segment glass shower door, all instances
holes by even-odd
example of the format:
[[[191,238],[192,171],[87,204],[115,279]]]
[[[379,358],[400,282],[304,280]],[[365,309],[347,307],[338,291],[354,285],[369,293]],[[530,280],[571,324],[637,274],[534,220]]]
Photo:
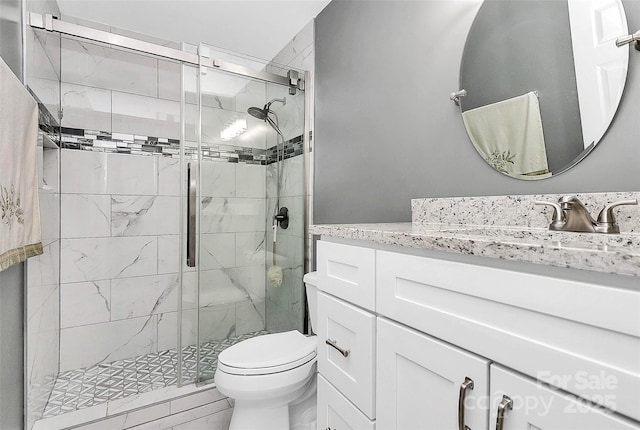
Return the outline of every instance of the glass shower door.
[[[279,188],[275,166],[278,152],[281,159],[302,152],[301,131],[304,127],[304,92],[298,90],[295,95],[290,95],[288,86],[225,72],[213,67],[201,66],[197,79],[199,83],[198,102],[197,158],[196,269],[197,324],[196,333],[197,383],[213,380],[219,352],[242,340],[272,331],[302,329],[302,322],[301,306],[302,290],[303,216],[302,193],[297,191],[297,185],[303,185],[302,169],[284,169],[281,161]],[[288,230],[278,226],[275,249],[273,245],[273,220],[278,190],[282,191],[285,180],[289,181],[292,194],[299,194],[299,202],[287,201],[281,192],[280,203],[288,203],[291,210]],[[273,99],[280,99],[271,103],[268,122],[258,113]],[[245,66],[255,68],[265,65],[247,60]],[[278,322],[270,325],[268,319],[269,308]],[[300,230],[299,241],[291,239],[293,230]],[[280,279],[270,284],[267,273]],[[286,136],[297,133],[298,140]],[[269,294],[270,289],[278,290],[278,294]],[[185,151],[194,146],[186,144]],[[191,288],[187,281],[183,288]],[[234,58],[235,63],[242,59]]]

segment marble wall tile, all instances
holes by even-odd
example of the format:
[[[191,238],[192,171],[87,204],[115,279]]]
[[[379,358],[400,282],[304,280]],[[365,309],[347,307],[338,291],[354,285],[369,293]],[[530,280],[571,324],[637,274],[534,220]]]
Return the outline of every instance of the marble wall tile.
[[[233,233],[221,233],[219,234],[201,234],[199,239],[200,253],[200,270],[207,270],[229,268],[236,266],[236,254],[234,251],[236,248],[236,235]]]
[[[207,294],[211,288],[210,286],[212,281],[216,276],[209,272],[218,272],[216,271],[204,271],[199,273],[195,271],[188,272],[183,272],[182,285],[182,309],[196,309],[198,306],[198,292],[197,288],[199,275],[204,286],[202,290],[203,303],[206,303]]]
[[[148,317],[135,318],[105,323],[69,328],[61,330],[60,359],[60,372],[93,365],[104,362],[110,362],[121,359],[145,354],[156,351],[157,327],[155,315]]]
[[[181,101],[181,70],[182,66],[178,63],[169,61],[158,60],[158,97],[164,99],[176,101]]]
[[[277,115],[279,119],[279,127],[286,140],[291,139],[304,133],[305,92],[298,92],[293,96],[289,95],[285,87],[270,84],[267,88],[267,99],[286,97],[287,101],[285,105],[278,104],[274,104],[272,109]],[[273,142],[271,146],[275,145],[275,136]]]
[[[251,232],[264,231],[265,227],[265,217],[266,203],[264,199],[237,198],[212,198],[203,200],[201,215],[201,231],[210,233],[229,232]]]
[[[248,270],[249,273],[243,273],[238,271],[236,267],[231,269],[217,270],[209,270],[200,272],[200,307],[208,307],[223,303],[227,303],[241,301],[250,298],[253,290],[257,290],[258,280],[251,278],[252,271]],[[245,284],[246,280],[253,281],[253,286]]]
[[[131,428],[141,424],[160,419],[170,415],[170,403],[166,402],[146,407],[123,414],[111,417],[95,422],[79,426],[74,428],[78,430],[122,430]]]
[[[180,103],[178,102],[133,94],[124,93],[113,91],[112,96],[112,130],[116,132],[131,133],[141,135],[180,139]]]
[[[113,236],[169,235],[168,234],[179,234],[179,212],[180,208],[179,197],[169,196],[111,196],[111,232]]]
[[[120,50],[107,46],[80,40],[63,38],[61,54],[62,68],[62,81],[100,88],[156,97],[158,93],[157,80],[157,59],[127,51]]]
[[[302,302],[302,294],[304,287],[302,280],[302,269],[283,269],[283,283],[279,286],[269,285],[267,288],[267,299],[296,317],[302,318],[301,308]]]
[[[202,142],[218,144],[222,142],[220,135],[221,131],[228,125],[232,123],[237,119],[246,117],[243,113],[237,113],[233,111],[203,106],[202,111],[202,121],[201,134]]]
[[[281,197],[280,201],[280,205],[288,208],[289,222],[289,226],[286,230],[281,229],[278,231],[278,235],[282,234],[288,236],[303,237],[304,229],[304,219],[305,215],[304,210],[304,199],[303,195],[298,197]]]
[[[158,168],[155,157],[140,156],[119,154],[107,154],[108,163],[107,172],[107,194],[146,195],[153,195],[157,194]]]
[[[225,399],[215,402],[174,414],[168,417],[153,421],[136,427],[136,430],[165,430],[174,428],[179,425],[192,423],[201,418],[225,413],[230,417],[232,410],[227,400]],[[200,421],[195,428],[199,430],[205,429],[222,430],[228,429],[228,425],[219,428],[210,426],[203,425]]]
[[[111,91],[107,90],[80,85],[67,83],[61,83],[61,104],[63,111],[62,126],[65,127],[96,130],[110,132],[111,130]]]
[[[66,193],[101,194],[107,194],[107,154],[95,152],[64,149],[61,152],[61,192]]]
[[[177,317],[177,312],[169,312],[158,315],[158,351],[176,348],[177,344],[177,332],[178,328]],[[182,319],[182,346],[193,345],[197,344],[197,334],[198,314],[195,309],[183,310]]]
[[[265,329],[265,299],[260,300],[248,300],[236,303],[236,335],[240,335],[259,331]]]
[[[300,64],[295,62],[296,59],[300,57],[303,51],[313,46],[313,40],[314,36],[313,32],[314,20],[310,20],[297,34],[290,42],[285,45],[277,55],[273,58],[272,62],[281,65],[290,65],[291,67],[300,68]]]
[[[261,165],[243,164],[238,164],[236,170],[236,197],[264,198],[266,194],[266,167]]]
[[[59,177],[60,170],[59,166],[60,150],[49,148],[43,148],[43,176],[42,178],[44,187],[49,187],[48,189],[55,192],[60,192],[60,175]]]
[[[235,303],[217,305],[204,307],[201,308],[199,317],[200,321],[200,342],[207,341],[222,340],[235,335],[235,322],[236,318],[235,309]]]
[[[277,234],[276,253],[276,264],[284,268],[289,268],[302,267],[304,249],[303,248],[304,239],[302,237],[298,237],[281,234]],[[272,258],[272,248],[267,249],[267,263],[271,264]]]
[[[111,198],[107,195],[75,194],[63,194],[61,197],[61,238],[68,238],[95,237],[109,237],[111,234]]]
[[[179,235],[160,235],[158,238],[158,274],[178,273],[179,269],[179,258],[180,252],[179,245]]]
[[[266,83],[261,81],[253,80],[246,80],[243,86],[235,95],[236,110],[242,112],[246,112],[248,108],[254,106],[262,108],[266,102]]]
[[[58,285],[60,277],[60,241],[57,240],[43,246],[43,254],[34,257],[27,260],[26,271],[27,269],[27,288],[37,287],[51,285]]]
[[[157,344],[158,351],[162,351],[177,348],[177,312],[166,312],[158,315],[158,346]]]
[[[209,430],[226,430],[229,428],[233,410],[229,408],[216,413],[181,424],[174,426],[172,430],[199,430],[205,428]]]
[[[171,412],[174,414],[207,404],[223,400],[227,397],[222,394],[216,389],[207,389],[209,390],[187,396],[171,400]]]
[[[287,311],[271,300],[266,300],[266,318],[267,330],[273,333],[294,330],[303,331],[303,323],[302,318]]]
[[[235,139],[233,141],[234,145],[259,149],[264,149],[268,148],[268,137],[276,134],[273,129],[263,121],[255,118],[249,115],[246,117],[247,123],[247,130]],[[261,102],[257,102],[253,105],[260,105],[257,107],[262,107]]]
[[[41,241],[44,247],[45,246],[59,239],[60,235],[60,193],[40,189],[38,192],[39,202],[41,217]]]
[[[238,289],[242,289],[247,292],[252,300],[265,298],[265,282],[266,272],[264,264],[257,266],[236,267],[226,271],[231,281]]]
[[[60,324],[62,328],[66,328],[98,323],[109,322],[111,317],[111,289],[109,280],[102,280],[98,281],[62,284],[60,295]]]
[[[234,197],[236,190],[236,171],[239,164],[222,161],[203,161],[201,164],[202,168],[201,175],[202,180],[201,185],[201,195],[204,197]]]
[[[28,76],[27,84],[31,85],[31,78],[39,78],[57,82],[60,78],[60,57],[59,53],[60,45],[60,36],[46,31],[32,28],[28,25],[26,28],[26,38],[25,42],[27,47],[26,51],[28,68],[27,72]]]
[[[59,316],[60,310],[58,300],[60,292],[58,284],[47,284],[38,286],[31,286],[27,291],[27,298],[29,306],[27,313],[27,321],[30,333],[47,333],[52,336],[59,326]]]
[[[58,111],[60,107],[60,83],[56,80],[33,77],[29,77],[27,86],[44,105],[53,118],[59,119]]]
[[[265,246],[271,247],[271,242],[267,244],[265,241],[266,237],[264,232],[236,233],[236,245],[235,249],[236,253],[236,266],[248,266],[263,265],[265,262]]]
[[[157,273],[157,237],[133,237],[97,238],[64,239],[61,242],[61,282],[66,283],[149,275]]]
[[[132,278],[116,279],[111,280],[111,317],[112,321],[152,315],[167,312],[177,311],[178,299],[178,274],[168,274],[166,275],[144,276]]]
[[[157,159],[158,165],[158,194],[164,196],[179,196],[181,187],[180,176],[180,159],[163,157]]]

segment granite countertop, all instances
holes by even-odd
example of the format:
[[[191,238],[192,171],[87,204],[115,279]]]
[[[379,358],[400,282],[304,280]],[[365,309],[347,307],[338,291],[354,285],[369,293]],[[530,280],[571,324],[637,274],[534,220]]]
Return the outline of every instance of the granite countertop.
[[[604,234],[594,234],[550,231],[546,228],[518,227],[502,227],[479,225],[398,223],[380,224],[337,224],[311,225],[308,233],[347,239],[367,241],[383,244],[440,251],[571,268],[634,276],[640,276],[640,233]]]

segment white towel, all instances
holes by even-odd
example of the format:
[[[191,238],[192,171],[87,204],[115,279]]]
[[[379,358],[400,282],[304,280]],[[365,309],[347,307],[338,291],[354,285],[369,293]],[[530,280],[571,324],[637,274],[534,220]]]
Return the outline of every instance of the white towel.
[[[534,92],[523,95],[467,111],[462,114],[466,129],[475,147],[485,160],[497,170],[513,176],[523,175],[533,177],[549,173],[538,97]]]
[[[42,254],[40,214],[38,195],[37,153],[38,111],[37,104],[19,80],[0,57],[0,271],[33,256]]]

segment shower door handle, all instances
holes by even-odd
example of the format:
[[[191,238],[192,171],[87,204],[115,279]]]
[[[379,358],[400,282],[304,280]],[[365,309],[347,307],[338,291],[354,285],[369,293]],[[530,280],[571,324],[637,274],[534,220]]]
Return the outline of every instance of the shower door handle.
[[[196,193],[196,175],[190,161],[187,165],[187,243],[187,267],[195,267],[196,263]]]

